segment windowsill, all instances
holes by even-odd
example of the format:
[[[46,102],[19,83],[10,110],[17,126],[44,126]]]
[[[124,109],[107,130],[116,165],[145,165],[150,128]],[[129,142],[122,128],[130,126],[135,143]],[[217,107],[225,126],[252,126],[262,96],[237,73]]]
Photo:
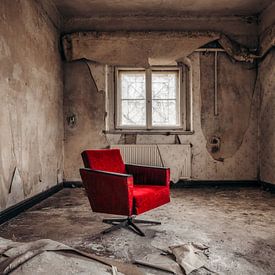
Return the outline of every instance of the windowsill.
[[[121,129],[116,129],[114,130],[103,130],[103,133],[106,134],[131,134],[150,135],[193,135],[194,133],[194,131],[175,130],[167,130],[163,129],[155,130],[157,129],[149,130],[135,130],[125,129],[119,130]]]

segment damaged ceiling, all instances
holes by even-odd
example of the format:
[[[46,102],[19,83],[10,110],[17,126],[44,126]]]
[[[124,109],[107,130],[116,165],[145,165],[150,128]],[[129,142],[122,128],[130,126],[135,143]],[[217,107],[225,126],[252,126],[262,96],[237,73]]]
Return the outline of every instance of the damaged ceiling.
[[[174,16],[184,15],[189,16],[234,16],[236,15],[241,16],[256,15],[262,12],[267,6],[271,4],[272,0],[218,0],[207,0],[209,1],[201,0],[175,0],[171,1],[157,0],[137,0],[133,1],[125,0],[76,0],[72,1],[64,0],[53,0],[54,3],[65,18],[85,18],[101,16],[109,16],[150,15],[159,16],[157,15]]]
[[[184,62],[185,58],[197,49],[210,42],[217,40],[225,51],[237,61],[253,62],[255,58],[261,57],[251,52],[247,48],[243,47],[236,42],[231,40],[224,35],[216,32],[126,32],[79,32],[63,36],[62,41],[65,58],[69,61],[84,59],[90,60],[98,63],[112,65],[135,66],[147,67],[157,65],[173,65]]]

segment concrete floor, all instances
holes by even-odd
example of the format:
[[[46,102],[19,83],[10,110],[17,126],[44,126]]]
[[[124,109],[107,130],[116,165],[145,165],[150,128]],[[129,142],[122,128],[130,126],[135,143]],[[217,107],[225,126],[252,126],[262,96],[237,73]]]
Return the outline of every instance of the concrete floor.
[[[172,199],[171,203],[140,216],[140,218],[156,219],[163,223],[159,226],[142,226],[147,237],[140,237],[127,230],[123,229],[104,235],[98,233],[109,226],[100,222],[102,218],[111,216],[93,213],[91,210],[83,189],[63,189],[63,190],[10,221],[0,226],[0,236],[18,241],[30,241],[42,238],[48,238],[59,241],[79,249],[96,254],[128,261],[141,258],[148,254],[159,253],[159,248],[165,249],[174,244],[193,242],[205,244],[209,247],[208,257],[206,261],[206,267],[218,274],[271,274],[275,274],[275,195],[263,191],[256,188],[224,189],[207,188],[199,189],[172,189],[171,194]],[[199,270],[191,274],[212,274],[207,271]]]

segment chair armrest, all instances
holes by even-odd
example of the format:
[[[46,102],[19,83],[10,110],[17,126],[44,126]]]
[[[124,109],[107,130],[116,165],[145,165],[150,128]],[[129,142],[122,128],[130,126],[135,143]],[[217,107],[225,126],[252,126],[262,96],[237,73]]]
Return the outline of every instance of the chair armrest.
[[[126,172],[134,176],[134,184],[143,185],[152,185],[169,186],[170,182],[170,168],[151,166],[138,165],[126,164]]]
[[[89,199],[91,206],[94,212],[97,212],[113,214],[130,216],[132,215],[133,193],[133,179],[132,175],[123,174],[107,172],[98,170],[94,170],[86,168],[80,169],[81,177]]]

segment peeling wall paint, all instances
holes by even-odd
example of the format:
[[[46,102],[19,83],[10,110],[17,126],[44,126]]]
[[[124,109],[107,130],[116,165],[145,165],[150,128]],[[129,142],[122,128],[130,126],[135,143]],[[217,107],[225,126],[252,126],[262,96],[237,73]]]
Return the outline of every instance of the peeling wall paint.
[[[222,100],[228,100],[225,112],[231,111],[234,115],[239,112],[240,104],[235,104],[238,98],[244,101],[246,108],[243,112],[247,113],[243,123],[238,124],[238,118],[227,121],[221,121],[218,125],[222,133],[229,131],[234,131],[231,136],[222,140],[222,154],[226,153],[223,162],[215,160],[207,150],[207,134],[203,130],[206,124],[217,130],[211,116],[204,116],[203,125],[201,120],[202,106],[211,109],[214,104],[201,93],[201,86],[206,87],[205,81],[209,79],[201,78],[200,67],[200,53],[193,53],[190,57],[192,68],[193,90],[193,114],[194,134],[188,135],[152,135],[120,134],[102,134],[105,124],[104,120],[105,114],[105,101],[104,94],[98,91],[87,67],[84,60],[65,64],[65,99],[64,103],[65,115],[71,112],[76,113],[78,123],[75,128],[65,127],[65,170],[66,180],[79,180],[79,167],[83,167],[80,155],[81,151],[88,148],[104,148],[112,144],[128,144],[143,143],[170,144],[177,143],[192,144],[192,179],[197,180],[257,180],[257,109],[258,105],[257,96],[252,97],[255,79],[255,71],[245,71],[239,63],[227,64],[231,62],[226,57],[221,62],[229,74],[233,72],[232,76],[227,75],[226,84],[230,83],[229,87],[223,87],[221,92]],[[238,90],[239,96],[235,96],[234,84],[238,88],[241,83],[233,84],[238,73],[248,78],[245,83],[247,88]],[[102,70],[90,68],[95,80],[102,76]],[[175,168],[178,163],[174,160]]]
[[[69,34],[62,36],[62,44],[65,57],[67,61],[71,61],[78,60],[83,58],[103,64],[143,67],[155,65],[175,65],[184,58],[198,48],[210,42],[219,39],[220,33],[210,32],[175,32],[171,31],[169,32],[82,32]]]
[[[102,132],[105,126],[104,117],[105,119],[105,93],[99,92],[91,75],[90,69],[87,63],[83,61],[78,61],[76,62],[66,63],[64,66],[64,109],[65,131],[65,143],[64,147],[65,153],[65,159],[64,163],[65,171],[65,180],[79,180],[79,168],[83,166],[80,153],[87,148],[103,148],[108,145],[106,137],[104,136]],[[68,123],[68,117],[75,114],[76,119],[76,123],[72,128]]]
[[[1,99],[0,107],[0,211],[11,205],[36,194],[56,184],[62,179],[63,169],[63,125],[62,104],[63,98],[62,65],[58,48],[59,31],[54,26],[41,7],[36,1],[28,0],[14,1],[2,0],[0,7],[0,92]]]
[[[260,99],[260,116],[259,120],[260,138],[260,177],[262,181],[269,183],[275,184],[275,173],[274,175],[275,167],[275,132],[274,128],[275,122],[275,51],[273,48],[267,55],[264,60],[260,63],[259,68],[259,72],[260,92],[261,90]]]
[[[207,103],[212,105],[212,101],[206,98],[202,98],[201,91],[201,86],[205,86],[202,82],[200,71],[200,53],[193,53],[190,57],[192,63],[193,73],[193,113],[194,135],[179,135],[180,143],[192,143],[192,178],[196,180],[255,180],[257,177],[257,149],[257,136],[254,131],[257,131],[257,100],[256,96],[252,102],[252,107],[251,116],[249,120],[248,127],[244,134],[243,141],[240,147],[235,152],[233,156],[226,158],[223,162],[217,161],[211,156],[207,150],[207,139],[203,133],[201,117],[202,106]],[[224,146],[230,148],[231,144],[224,143]],[[234,106],[232,106],[232,112],[234,112]],[[234,75],[232,78],[232,83],[234,80]],[[210,112],[214,112],[213,108]]]
[[[215,100],[214,95],[214,53],[201,53],[200,60],[200,69],[202,108],[201,117],[202,129],[207,141],[207,149],[214,159],[222,161],[233,156],[242,144],[250,119],[252,109],[252,101],[256,95],[254,93],[256,81],[256,65],[239,62],[234,62],[227,54],[220,52],[217,57],[217,101],[218,115],[214,114],[214,104]],[[251,134],[251,139],[257,140],[257,127]]]
[[[121,32],[78,32],[64,35],[62,38],[62,43],[65,59],[69,61],[79,60],[84,58],[98,63],[112,65],[117,65],[142,67],[168,65],[175,65],[180,62],[197,49],[213,41],[217,41],[230,56],[237,61],[253,62],[258,56],[248,48],[240,44],[236,41],[222,33],[210,31],[202,32],[198,31],[178,32],[174,31],[166,32]]]
[[[172,30],[187,33],[186,42],[189,32],[211,35],[211,41],[223,33],[252,49],[257,45],[258,26],[261,32],[259,54],[267,54],[259,67],[259,89],[255,89],[256,71],[253,64],[233,62],[227,55],[222,54],[219,65],[219,93],[218,102],[220,113],[218,117],[213,116],[213,58],[197,53],[190,54],[193,80],[193,117],[194,133],[189,135],[165,135],[103,134],[107,121],[106,115],[112,114],[112,109],[105,108],[110,97],[106,88],[105,67],[95,63],[79,61],[64,64],[64,106],[63,99],[62,65],[58,48],[59,32],[62,22],[59,13],[50,1],[21,0],[15,1],[2,0],[0,7],[0,151],[0,210],[38,193],[63,180],[63,165],[65,165],[65,180],[79,180],[78,168],[83,166],[80,154],[85,148],[104,148],[112,144],[142,144],[146,143],[167,144],[192,143],[192,178],[199,180],[256,180],[258,171],[258,144],[260,149],[260,176],[263,181],[275,183],[274,173],[275,161],[275,139],[273,126],[275,118],[274,75],[274,49],[268,51],[274,44],[274,3],[260,15],[261,26],[256,25],[255,17],[251,22],[244,18],[180,18],[136,17],[110,18],[107,26],[105,17],[67,20],[63,30],[78,31],[77,27],[92,24],[95,31],[148,30],[160,31],[160,25],[166,34]],[[188,55],[197,47],[209,40],[208,36],[188,46],[182,44],[174,49],[170,40],[172,32],[165,36],[167,48],[172,47],[175,53],[168,58],[168,63],[181,53],[183,47]],[[151,51],[149,60],[153,62],[163,62],[162,56],[171,50],[158,48],[159,38],[156,32],[155,38],[160,56]],[[107,62],[117,63],[118,54],[109,52],[99,47],[99,62],[102,62],[102,54]],[[119,54],[129,63],[133,62],[132,54],[133,48],[124,41],[128,52],[122,50]],[[63,117],[65,124],[65,163],[63,159]],[[140,55],[135,56],[138,65],[145,52],[141,46]],[[260,142],[257,138],[258,125],[260,129]],[[150,40],[146,48],[151,49]],[[258,114],[259,100],[261,109]],[[233,56],[240,53],[233,52]]]

